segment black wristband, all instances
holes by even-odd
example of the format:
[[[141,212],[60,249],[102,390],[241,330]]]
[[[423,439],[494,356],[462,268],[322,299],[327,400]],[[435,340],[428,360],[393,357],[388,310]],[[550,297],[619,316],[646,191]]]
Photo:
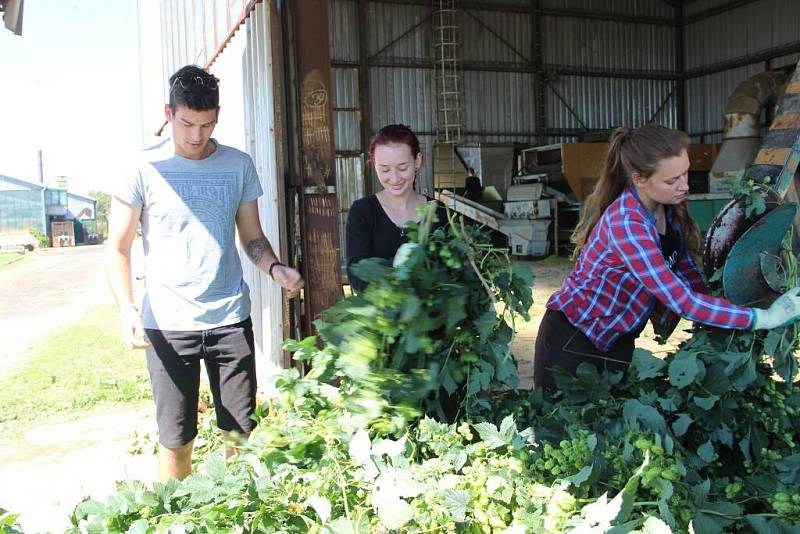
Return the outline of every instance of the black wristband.
[[[278,261],[276,261],[271,264],[268,270],[268,274],[274,281],[273,270],[276,266],[285,266],[284,264]]]

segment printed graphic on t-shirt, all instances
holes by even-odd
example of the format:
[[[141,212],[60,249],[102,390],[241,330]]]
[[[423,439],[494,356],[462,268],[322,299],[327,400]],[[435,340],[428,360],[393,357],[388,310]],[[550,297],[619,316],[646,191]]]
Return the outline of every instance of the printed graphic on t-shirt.
[[[679,260],[679,251],[675,250],[666,258],[665,258],[667,263],[670,270],[674,271],[676,267]]]
[[[197,174],[163,172],[164,179],[175,192],[183,203],[188,220],[195,222],[191,237],[195,242],[191,246],[192,258],[186,258],[198,279],[206,281],[207,285],[204,292],[204,297],[213,297],[226,294],[229,290],[232,272],[231,258],[225,257],[229,242],[232,238],[235,214],[238,207],[238,199],[234,199],[235,177],[233,173],[219,173]]]

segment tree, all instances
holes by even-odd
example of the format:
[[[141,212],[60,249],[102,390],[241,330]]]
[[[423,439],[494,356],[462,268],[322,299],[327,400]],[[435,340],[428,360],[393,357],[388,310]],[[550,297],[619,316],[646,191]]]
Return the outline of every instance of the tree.
[[[103,191],[90,191],[88,195],[96,200],[96,220],[107,223],[111,196],[107,193]]]

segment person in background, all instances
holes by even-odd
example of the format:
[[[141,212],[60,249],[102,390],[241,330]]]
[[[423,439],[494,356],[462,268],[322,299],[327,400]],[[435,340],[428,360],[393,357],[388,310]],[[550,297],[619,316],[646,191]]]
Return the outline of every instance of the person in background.
[[[474,168],[470,167],[468,169],[468,174],[465,180],[465,188],[464,197],[471,201],[478,202],[480,201],[483,193],[483,187],[479,178],[476,174]]]
[[[280,262],[262,231],[256,199],[263,194],[253,161],[248,154],[216,142],[211,136],[219,117],[219,82],[213,75],[194,65],[182,67],[169,79],[169,101],[164,110],[172,129],[172,137],[143,152],[137,170],[126,177],[113,193],[109,234],[108,276],[120,311],[123,337],[131,347],[145,349],[155,404],[159,436],[159,479],[164,482],[172,478],[183,479],[190,473],[193,444],[196,435],[201,358],[205,363],[216,409],[217,423],[227,441],[231,431],[245,439],[254,427],[256,383],[254,346],[248,285],[244,282],[235,240],[236,230],[250,260],[293,297],[304,286],[300,273]],[[146,294],[140,311],[134,300],[131,276],[131,249],[139,222],[143,233]],[[229,447],[226,455],[231,456],[236,449]]]
[[[551,296],[536,339],[534,361],[534,385],[552,393],[556,388],[551,368],[558,366],[574,374],[580,362],[589,362],[601,370],[624,372],[630,363],[636,339],[650,318],[657,333],[665,337],[673,331],[680,317],[711,326],[734,329],[769,329],[787,324],[800,316],[800,287],[789,290],[767,310],[735,305],[723,298],[709,296],[693,257],[699,254],[700,234],[687,209],[689,159],[687,153],[688,137],[682,132],[651,123],[636,129],[619,128],[612,135],[603,173],[587,202],[573,238],[575,266],[558,291]]]
[[[346,261],[348,277],[353,290],[362,292],[368,285],[352,273],[352,266],[366,258],[380,258],[391,263],[399,247],[408,240],[405,231],[406,222],[419,220],[418,207],[431,199],[416,191],[416,178],[422,167],[422,155],[418,138],[409,127],[401,124],[390,124],[380,129],[371,140],[369,151],[369,161],[373,164],[379,181],[383,189],[377,193],[356,200],[350,208],[346,225]],[[433,228],[445,225],[447,221],[445,210],[440,207],[437,213],[438,221]]]

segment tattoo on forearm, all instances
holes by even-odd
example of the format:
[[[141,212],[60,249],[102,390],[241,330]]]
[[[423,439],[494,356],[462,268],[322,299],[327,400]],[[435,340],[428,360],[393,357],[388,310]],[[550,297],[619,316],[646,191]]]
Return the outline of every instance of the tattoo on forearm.
[[[246,246],[246,252],[248,256],[257,266],[265,254],[273,254],[272,249],[266,237],[262,237],[260,238],[254,239],[248,242]]]

